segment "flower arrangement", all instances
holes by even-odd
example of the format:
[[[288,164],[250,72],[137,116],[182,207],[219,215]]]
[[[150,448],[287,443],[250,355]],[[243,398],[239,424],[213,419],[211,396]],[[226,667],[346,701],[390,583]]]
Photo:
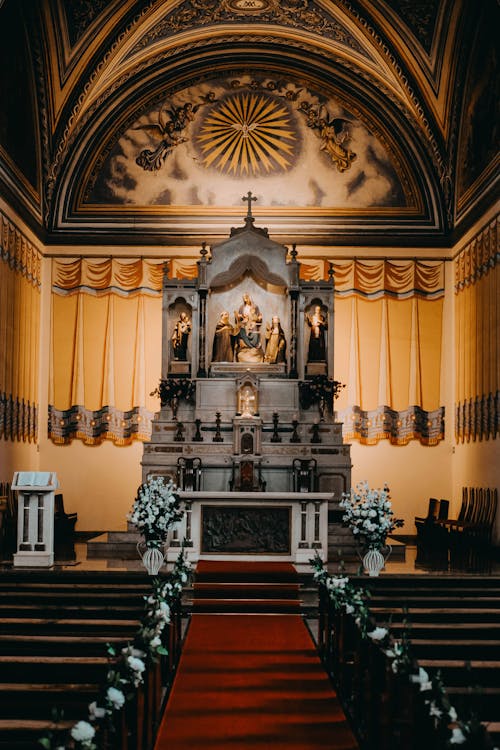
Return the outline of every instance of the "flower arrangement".
[[[301,407],[307,409],[313,404],[325,401],[328,406],[331,407],[333,400],[339,396],[340,392],[346,385],[324,375],[317,375],[303,381],[299,381],[299,398]]]
[[[170,377],[165,379],[161,379],[158,387],[149,394],[152,396],[157,396],[160,398],[161,406],[172,405],[173,400],[184,400],[190,403],[194,403],[196,387],[196,383],[188,378],[176,378]]]
[[[356,485],[356,490],[351,489],[351,493],[343,493],[339,507],[345,511],[343,518],[344,523],[350,527],[354,535],[358,537],[362,546],[366,550],[379,550],[385,546],[387,537],[394,529],[404,526],[404,520],[394,518],[388,485],[384,485],[383,489],[369,489],[368,482],[364,481]]]
[[[162,476],[151,478],[140,486],[131,511],[126,518],[143,534],[147,548],[159,548],[166,540],[169,529],[182,519],[183,513],[181,508],[179,495],[175,492],[177,488],[170,480],[166,482]]]

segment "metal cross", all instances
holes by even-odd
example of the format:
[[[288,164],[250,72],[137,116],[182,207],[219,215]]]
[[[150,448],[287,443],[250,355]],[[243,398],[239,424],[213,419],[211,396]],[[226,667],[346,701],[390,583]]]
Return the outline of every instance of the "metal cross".
[[[252,217],[251,204],[252,201],[257,201],[257,197],[252,196],[252,195],[251,191],[249,191],[246,196],[242,197],[242,201],[246,201],[248,204],[247,217]]]

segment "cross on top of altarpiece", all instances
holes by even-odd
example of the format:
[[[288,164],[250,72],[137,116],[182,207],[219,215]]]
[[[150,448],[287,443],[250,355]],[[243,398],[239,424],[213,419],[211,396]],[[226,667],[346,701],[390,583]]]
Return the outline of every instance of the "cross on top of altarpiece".
[[[251,191],[248,191],[247,195],[243,197],[242,196],[242,201],[247,202],[248,206],[247,211],[247,218],[253,218],[251,209],[251,205],[252,201],[257,201],[257,197],[253,196]]]

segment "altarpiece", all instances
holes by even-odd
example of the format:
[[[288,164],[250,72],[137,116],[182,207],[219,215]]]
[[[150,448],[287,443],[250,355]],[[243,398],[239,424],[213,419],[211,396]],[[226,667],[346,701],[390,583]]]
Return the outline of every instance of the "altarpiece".
[[[162,382],[194,384],[194,398],[179,400],[174,409],[172,399],[166,399],[154,420],[151,442],[145,444],[142,465],[144,482],[151,475],[171,476],[185,492],[190,512],[199,498],[198,514],[189,516],[188,540],[200,554],[288,555],[293,560],[292,549],[319,549],[325,560],[327,555],[327,526],[338,520],[337,505],[342,493],[350,489],[351,463],[349,446],[342,443],[342,423],[336,422],[332,396],[321,404],[303,402],[301,388],[333,375],[334,351],[334,280],[310,281],[301,280],[296,251],[271,240],[266,229],[255,227],[249,192],[247,216],[242,227],[232,229],[229,238],[208,250],[203,243],[196,280],[170,278],[166,269],[163,286],[162,325]]]

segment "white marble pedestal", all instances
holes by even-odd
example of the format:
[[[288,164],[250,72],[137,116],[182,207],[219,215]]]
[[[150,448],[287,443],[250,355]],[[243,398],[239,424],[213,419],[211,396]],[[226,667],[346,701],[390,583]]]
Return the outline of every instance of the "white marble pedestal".
[[[18,494],[18,526],[17,551],[14,555],[13,561],[15,567],[51,567],[54,562],[54,491],[60,487],[55,472],[15,472],[11,488]]]

